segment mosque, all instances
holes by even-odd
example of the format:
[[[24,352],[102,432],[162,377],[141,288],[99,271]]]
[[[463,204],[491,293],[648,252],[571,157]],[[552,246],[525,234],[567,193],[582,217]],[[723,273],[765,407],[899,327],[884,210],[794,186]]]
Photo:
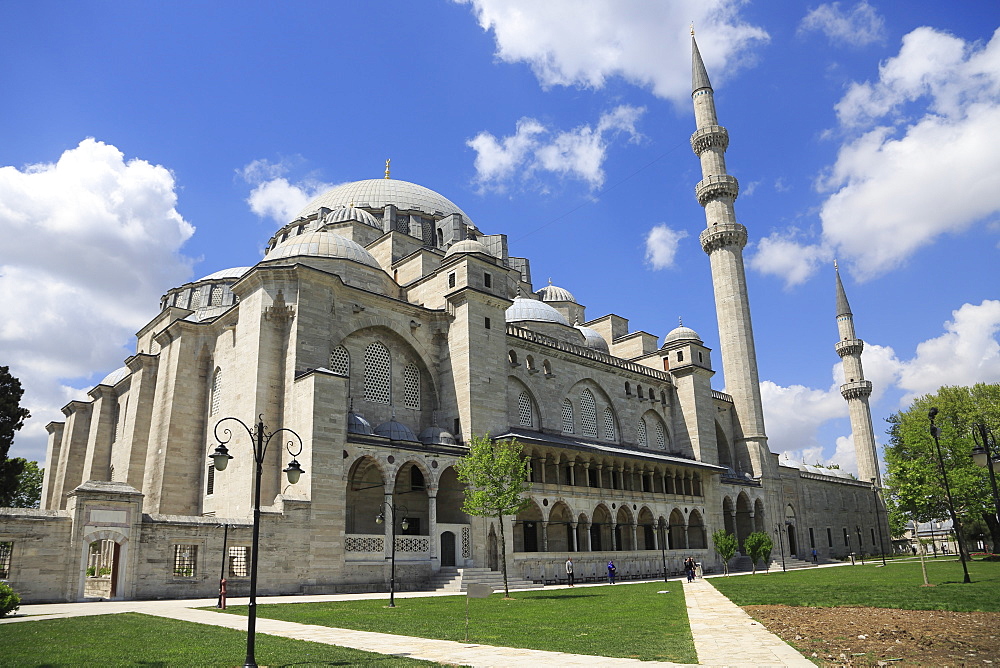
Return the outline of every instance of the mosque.
[[[251,428],[260,417],[275,437],[262,457],[259,594],[385,590],[393,562],[397,589],[417,588],[498,570],[501,529],[511,580],[538,583],[562,578],[562,564],[572,556],[578,577],[596,576],[611,558],[622,577],[655,577],[680,570],[683,559],[692,555],[709,572],[723,567],[710,538],[720,528],[735,534],[741,544],[752,531],[768,532],[785,559],[839,559],[852,552],[874,553],[887,530],[861,350],[839,273],[836,279],[837,354],[842,357],[859,475],[780,460],[768,449],[743,259],[748,232],[734,215],[739,182],[726,171],[727,130],[718,124],[711,85],[696,44],[692,41],[695,130],[690,142],[704,173],[694,191],[708,223],[699,240],[711,263],[726,391],[712,388],[713,353],[693,329],[680,325],[661,340],[614,314],[591,317],[571,291],[551,284],[535,288],[528,258],[510,255],[505,234],[487,234],[455,203],[428,188],[389,177],[342,184],[317,197],[268,241],[263,259],[251,266],[226,269],[166,291],[157,315],[137,333],[135,353],[50,425],[41,509],[0,509],[0,574],[28,601],[213,597],[224,574],[231,594],[247,593],[255,469]],[[486,519],[465,515],[455,466],[474,434],[518,439],[530,461],[529,505],[515,517]],[[217,471],[209,459],[221,441],[228,447],[228,467]],[[732,565],[750,564],[739,553]]]

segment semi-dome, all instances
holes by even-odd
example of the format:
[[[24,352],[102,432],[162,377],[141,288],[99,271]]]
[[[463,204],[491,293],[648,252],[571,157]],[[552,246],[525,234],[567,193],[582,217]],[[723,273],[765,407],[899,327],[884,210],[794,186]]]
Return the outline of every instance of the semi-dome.
[[[451,433],[440,427],[432,426],[423,430],[418,437],[420,442],[426,445],[456,445],[456,439]]]
[[[550,280],[550,284],[537,291],[536,295],[543,301],[548,302],[569,302],[576,303],[575,297],[567,289],[552,285]]]
[[[360,415],[351,411],[348,415],[347,432],[351,433],[367,435],[373,435],[374,431],[368,421]]]
[[[701,345],[702,341],[697,333],[692,329],[686,326],[680,325],[667,334],[664,340],[664,346],[670,343],[680,341],[695,341]]]
[[[445,258],[462,253],[481,253],[486,255],[492,257],[489,251],[485,245],[478,241],[473,239],[464,239],[452,245],[445,254]]]
[[[610,354],[609,345],[602,335],[595,330],[581,325],[574,325],[583,335],[585,339],[585,347],[593,349],[605,353]]]
[[[566,325],[570,325],[565,317],[554,308],[546,303],[536,299],[526,298],[518,296],[514,298],[514,303],[506,309],[505,316],[506,322],[532,321],[541,322],[551,322]]]
[[[383,209],[387,205],[393,205],[402,211],[418,211],[430,215],[446,216],[457,213],[462,215],[467,224],[472,225],[472,221],[459,207],[442,195],[423,186],[395,179],[370,179],[339,185],[316,197],[293,218],[306,217],[324,207],[334,210],[352,206],[369,209]]]
[[[294,236],[278,244],[265,255],[264,261],[301,256],[341,258],[355,261],[375,268],[382,269],[377,261],[365,248],[353,241],[329,231],[313,231],[300,235]]]
[[[357,221],[377,229],[381,229],[382,227],[379,221],[370,213],[362,209],[352,206],[348,206],[336,210],[326,215],[322,222],[325,224],[334,224],[352,221]]]
[[[376,427],[374,431],[375,435],[386,437],[394,441],[404,441],[419,442],[411,429],[405,425],[393,419]]]
[[[102,385],[113,386],[131,374],[127,366],[123,366],[110,373],[102,380],[97,384]]]

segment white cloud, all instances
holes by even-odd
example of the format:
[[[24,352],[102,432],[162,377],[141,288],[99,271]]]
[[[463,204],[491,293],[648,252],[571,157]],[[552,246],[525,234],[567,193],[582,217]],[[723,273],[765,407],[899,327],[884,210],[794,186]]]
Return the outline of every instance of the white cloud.
[[[800,242],[798,230],[793,228],[786,231],[776,231],[756,243],[756,250],[749,262],[751,268],[761,273],[780,277],[784,279],[787,288],[803,283],[814,274],[821,263],[832,260],[832,251],[821,246]]]
[[[664,224],[660,224],[653,227],[646,236],[645,243],[646,248],[645,261],[655,270],[673,267],[680,240],[689,236],[685,230],[675,230]]]
[[[1000,300],[985,300],[979,305],[965,304],[952,313],[953,319],[944,324],[946,333],[921,343],[916,347],[916,357],[902,364],[899,385],[909,393],[903,398],[904,405],[908,405],[915,397],[932,392],[945,385],[970,385],[980,382],[996,382],[1000,377],[1000,343],[997,338],[1000,327]]]
[[[813,389],[798,385],[784,387],[766,380],[760,383],[761,394],[769,443],[772,451],[799,451],[811,448],[822,447],[818,435],[818,428],[827,421],[847,416],[847,406],[840,394],[838,385],[833,385],[826,390]]]
[[[288,171],[288,167],[284,162],[272,163],[264,159],[258,159],[245,166],[239,173],[246,182],[254,186],[247,200],[253,213],[263,218],[271,218],[280,225],[287,223],[315,197],[329,189],[333,185],[309,179],[294,184],[284,176]]]
[[[56,163],[0,167],[0,291],[5,316],[0,321],[0,357],[25,388],[24,403],[34,416],[19,434],[13,455],[44,459],[45,423],[63,418],[57,409],[82,393],[71,386],[94,374],[104,374],[122,365],[124,358],[133,353],[133,334],[158,310],[159,298],[170,287],[190,279],[193,261],[179,251],[195,229],[176,211],[175,178],[168,169],[139,159],[126,160],[118,148],[89,138],[62,154]]]
[[[572,85],[600,88],[608,78],[621,77],[630,83],[649,88],[659,97],[689,102],[691,79],[688,69],[668,66],[690,56],[690,43],[687,27],[692,21],[698,31],[699,45],[709,71],[731,74],[737,68],[752,61],[747,54],[752,47],[768,39],[766,31],[739,20],[740,0],[679,0],[651,3],[646,0],[592,0],[582,3],[571,0],[456,0],[473,6],[480,27],[494,34],[499,59],[509,63],[527,63],[543,86]]]
[[[646,109],[640,107],[621,105],[602,115],[595,126],[586,124],[567,131],[552,131],[534,118],[523,118],[517,122],[515,134],[499,139],[485,131],[465,143],[476,152],[475,165],[477,171],[476,180],[483,189],[504,190],[510,182],[518,178],[525,180],[532,178],[539,170],[584,180],[593,189],[599,188],[604,182],[603,164],[611,141],[622,133],[627,134],[630,141],[638,141],[641,137],[635,125]]]
[[[839,2],[824,4],[810,11],[803,19],[799,27],[799,33],[818,31],[826,35],[831,43],[841,42],[854,46],[862,46],[882,40],[884,33],[884,21],[866,1],[862,0],[849,11],[842,10]]]

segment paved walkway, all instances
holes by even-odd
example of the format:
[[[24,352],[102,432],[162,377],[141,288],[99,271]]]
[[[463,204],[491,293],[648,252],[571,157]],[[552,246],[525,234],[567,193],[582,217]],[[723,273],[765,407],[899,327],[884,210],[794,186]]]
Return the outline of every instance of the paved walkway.
[[[384,654],[479,667],[502,666],[680,666],[685,665],[492,646],[307,625],[258,617],[257,630],[262,633],[365,650]],[[754,620],[702,579],[690,584],[673,579],[666,587],[684,587],[692,634],[701,666],[757,667],[780,666],[811,668],[813,664]],[[0,624],[79,616],[134,612],[241,630],[246,628],[246,617],[195,609],[215,605],[215,599],[158,601],[120,601],[23,605],[18,617],[0,620]],[[385,598],[385,593],[334,595],[258,597],[258,604],[373,599]],[[400,599],[455,594],[451,592],[410,592],[396,596]],[[230,599],[231,605],[246,605],[246,597]]]

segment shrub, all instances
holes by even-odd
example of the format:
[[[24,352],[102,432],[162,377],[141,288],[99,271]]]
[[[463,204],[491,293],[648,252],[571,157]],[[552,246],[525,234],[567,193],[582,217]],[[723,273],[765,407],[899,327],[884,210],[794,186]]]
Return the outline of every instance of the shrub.
[[[20,604],[20,597],[10,586],[3,582],[0,582],[0,617],[3,617],[17,610]]]

